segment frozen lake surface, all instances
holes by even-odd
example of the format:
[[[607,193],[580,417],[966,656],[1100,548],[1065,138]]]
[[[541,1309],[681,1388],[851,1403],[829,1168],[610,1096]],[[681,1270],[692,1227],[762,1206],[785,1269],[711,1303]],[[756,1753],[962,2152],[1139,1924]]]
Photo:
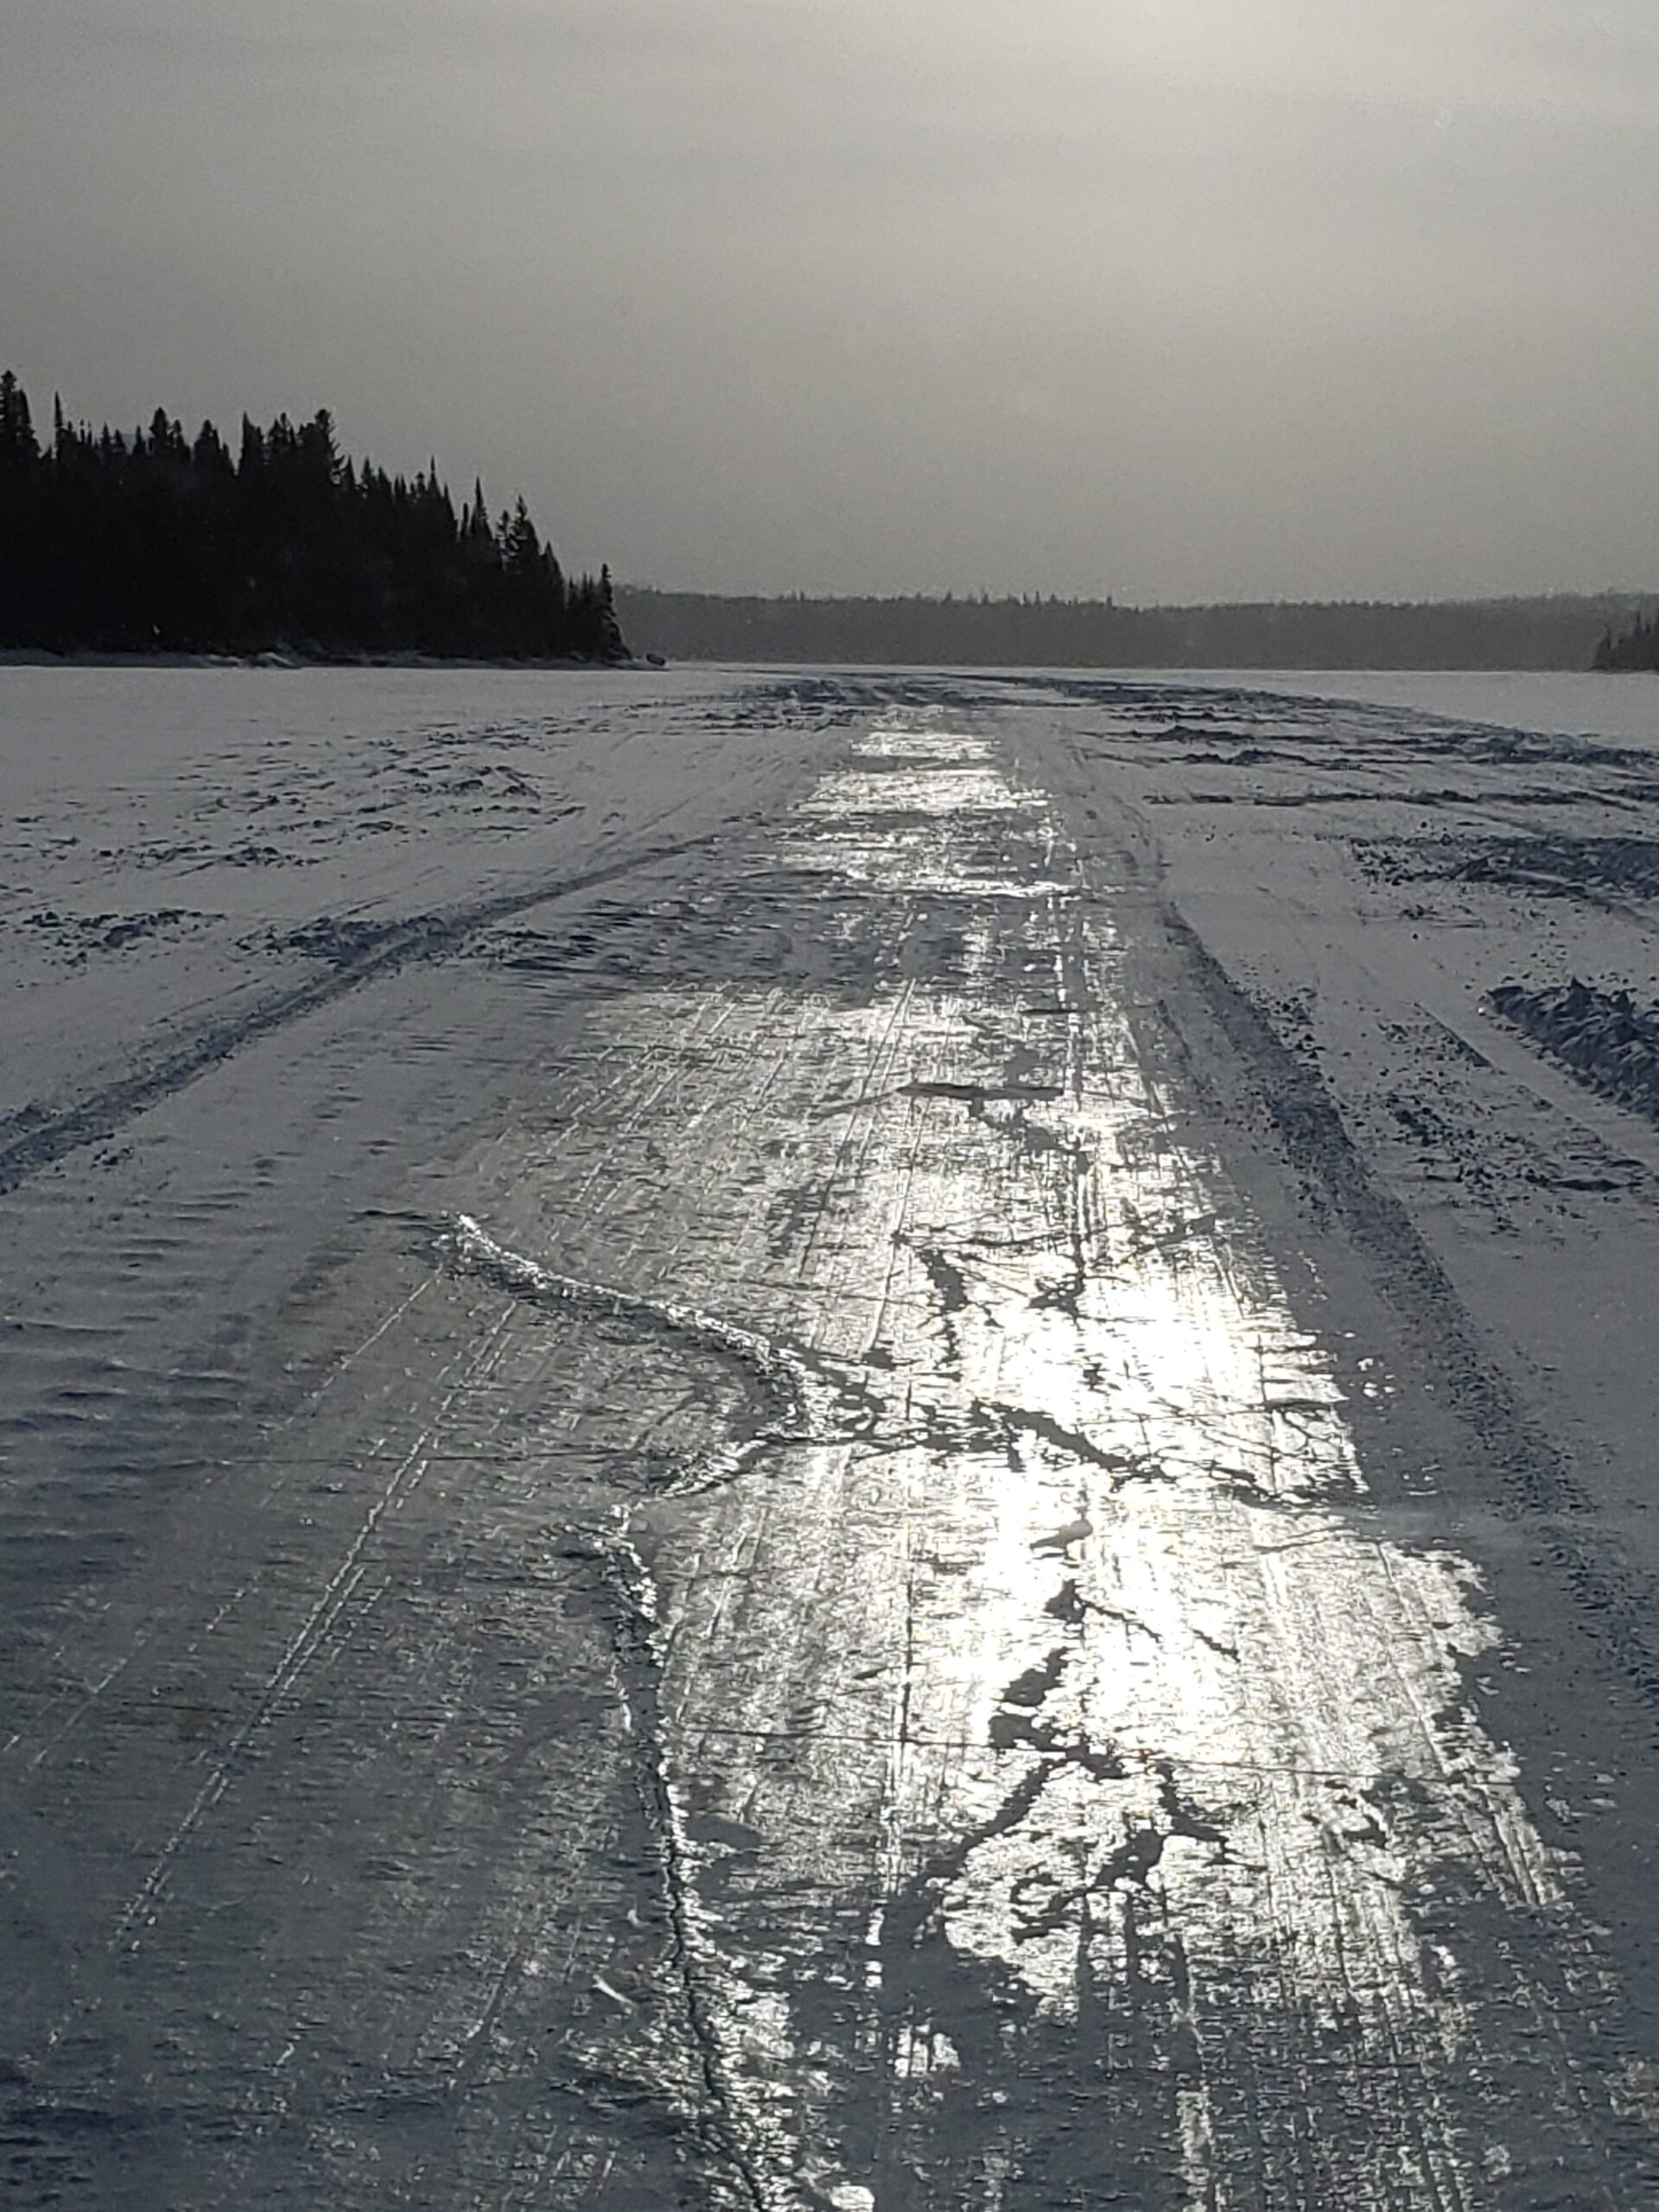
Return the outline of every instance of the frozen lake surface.
[[[1255,671],[1228,673],[1201,671],[1182,679],[1208,687],[1253,689],[1296,696],[1357,701],[1414,709],[1456,720],[1558,734],[1579,734],[1659,748],[1659,678],[1648,675],[1524,671]]]
[[[1637,678],[983,676],[716,671],[539,675],[0,669],[4,1002],[0,1361],[0,2193],[86,2208],[546,2207],[1026,2212],[1534,2212],[1659,2202],[1659,1959],[1649,1900],[1659,1667],[1655,1472],[1659,1062],[1640,1015],[1659,995],[1659,689]]]

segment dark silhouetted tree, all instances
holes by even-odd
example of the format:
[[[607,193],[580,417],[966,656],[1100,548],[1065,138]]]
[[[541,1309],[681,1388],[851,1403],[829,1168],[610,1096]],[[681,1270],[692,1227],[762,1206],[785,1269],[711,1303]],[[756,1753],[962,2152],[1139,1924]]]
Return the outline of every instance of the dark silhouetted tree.
[[[480,484],[458,516],[435,462],[410,480],[343,456],[327,410],[296,425],[283,415],[264,429],[244,416],[236,457],[211,423],[192,438],[162,409],[130,434],[71,424],[56,405],[51,448],[41,452],[23,388],[9,371],[0,379],[0,645],[91,651],[259,652],[283,646],[326,657],[374,652],[520,658],[625,658],[606,575],[569,586],[521,500],[493,528]]]
[[[1659,671],[1659,612],[1650,620],[1638,611],[1627,631],[1618,634],[1610,625],[1599,641],[1592,660],[1593,669],[1602,671]]]

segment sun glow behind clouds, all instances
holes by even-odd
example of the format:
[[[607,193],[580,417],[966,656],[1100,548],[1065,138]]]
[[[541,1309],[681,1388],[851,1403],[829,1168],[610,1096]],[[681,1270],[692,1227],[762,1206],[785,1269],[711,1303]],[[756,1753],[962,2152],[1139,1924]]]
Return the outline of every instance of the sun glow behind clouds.
[[[1547,0],[1041,0],[1020,8],[986,0],[300,0],[276,13],[237,0],[20,0],[0,90],[3,338],[29,381],[89,414],[334,408],[348,441],[413,467],[435,449],[463,484],[481,466],[493,495],[523,486],[574,563],[607,554],[620,574],[710,587],[1112,589],[1127,597],[1449,591],[1589,583],[1645,572],[1659,434],[1643,396],[1659,304],[1630,285],[1629,257],[1659,156],[1659,19],[1626,1],[1589,10]]]

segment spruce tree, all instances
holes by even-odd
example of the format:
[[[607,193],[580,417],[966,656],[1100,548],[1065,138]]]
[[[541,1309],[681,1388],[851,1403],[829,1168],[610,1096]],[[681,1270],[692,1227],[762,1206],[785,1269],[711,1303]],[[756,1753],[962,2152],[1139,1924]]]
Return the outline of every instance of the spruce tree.
[[[299,426],[280,415],[266,429],[244,416],[235,457],[210,422],[193,439],[162,409],[130,434],[72,424],[56,402],[51,448],[41,452],[24,390],[10,372],[0,377],[0,645],[95,650],[261,651],[283,643],[334,655],[365,651],[546,658],[578,652],[609,658],[623,655],[607,575],[569,584],[521,499],[493,525],[480,482],[458,516],[434,461],[410,481],[343,455],[326,409]]]

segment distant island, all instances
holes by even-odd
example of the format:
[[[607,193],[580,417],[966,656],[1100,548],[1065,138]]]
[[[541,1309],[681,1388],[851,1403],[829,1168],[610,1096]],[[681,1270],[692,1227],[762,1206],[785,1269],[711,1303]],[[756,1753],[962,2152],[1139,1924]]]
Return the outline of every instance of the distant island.
[[[277,652],[324,659],[412,657],[520,661],[626,659],[607,573],[568,580],[521,500],[493,523],[479,486],[458,512],[434,465],[410,479],[341,455],[327,410],[297,426],[281,415],[266,429],[244,417],[235,454],[210,422],[192,438],[162,411],[132,432],[69,424],[58,404],[49,443],[37,436],[28,397],[14,373],[0,375],[0,648],[89,653],[244,656]]]
[[[765,597],[724,596],[618,586],[619,613],[634,645],[674,659],[1100,669],[1587,669],[1599,636],[1637,617],[1644,598],[1621,593],[1432,603],[1323,602],[1133,607],[1106,601],[1031,596]]]
[[[1595,650],[1592,664],[1597,671],[1659,672],[1659,611],[1651,619],[1638,612],[1625,632],[1616,634],[1611,626],[1604,633]]]

